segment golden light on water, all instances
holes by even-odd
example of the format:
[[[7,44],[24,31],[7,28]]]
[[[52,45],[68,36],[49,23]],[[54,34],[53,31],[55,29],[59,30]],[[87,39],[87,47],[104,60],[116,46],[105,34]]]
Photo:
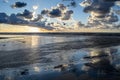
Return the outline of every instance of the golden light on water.
[[[34,69],[36,72],[40,72],[40,68],[36,66],[35,65]]]
[[[37,36],[32,36],[31,39],[31,46],[33,47],[37,47],[38,44],[40,44],[39,41],[39,37]]]

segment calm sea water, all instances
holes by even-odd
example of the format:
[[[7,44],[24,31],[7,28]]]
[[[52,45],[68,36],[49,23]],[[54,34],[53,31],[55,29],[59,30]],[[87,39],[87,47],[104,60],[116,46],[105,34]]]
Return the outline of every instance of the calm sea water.
[[[60,36],[54,35],[44,35],[46,36],[38,35],[0,35],[0,80],[109,80],[114,80],[112,79],[119,80],[120,78],[120,37],[118,36],[93,36],[75,35],[77,36],[71,35],[64,35]]]

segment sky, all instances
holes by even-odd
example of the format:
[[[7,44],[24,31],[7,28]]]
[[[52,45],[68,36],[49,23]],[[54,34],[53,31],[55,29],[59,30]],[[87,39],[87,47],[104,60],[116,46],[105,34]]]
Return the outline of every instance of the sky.
[[[41,28],[48,30],[70,30],[87,28],[106,29],[120,29],[120,0],[0,0],[0,24],[16,25],[16,27],[21,26],[25,26]]]

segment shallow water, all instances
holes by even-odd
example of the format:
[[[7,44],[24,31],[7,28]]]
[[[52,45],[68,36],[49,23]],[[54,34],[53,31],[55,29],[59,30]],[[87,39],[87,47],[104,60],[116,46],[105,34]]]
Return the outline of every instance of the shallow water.
[[[120,37],[118,36],[86,36],[82,35],[72,36],[60,36],[54,35],[56,36],[48,35],[43,36],[41,35],[14,35],[10,35],[4,38],[1,34],[0,43],[0,74],[1,78],[0,80],[89,80],[87,79],[95,80],[99,80],[97,79],[104,80],[109,80],[107,79],[114,80],[112,79],[119,80],[120,78]]]

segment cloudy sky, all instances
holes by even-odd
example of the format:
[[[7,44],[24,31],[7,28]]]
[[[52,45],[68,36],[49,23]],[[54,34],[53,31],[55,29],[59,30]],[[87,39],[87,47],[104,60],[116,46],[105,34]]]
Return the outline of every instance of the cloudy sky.
[[[17,27],[24,26],[35,27],[44,29],[49,30],[57,30],[80,29],[87,28],[106,29],[119,29],[120,27],[120,0],[0,0],[0,25],[6,24],[9,25],[13,25]],[[0,27],[2,27],[1,25]]]

